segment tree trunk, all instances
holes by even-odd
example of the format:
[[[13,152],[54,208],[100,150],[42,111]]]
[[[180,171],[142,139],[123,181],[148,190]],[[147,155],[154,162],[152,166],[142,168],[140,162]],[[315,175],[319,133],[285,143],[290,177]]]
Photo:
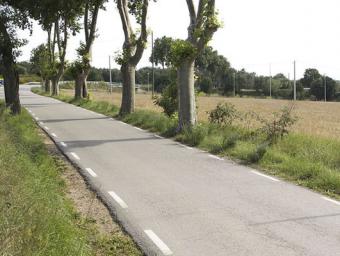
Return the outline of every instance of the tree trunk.
[[[83,72],[78,74],[75,80],[75,99],[85,98],[89,97],[88,96],[87,79],[89,71],[89,68],[88,70],[84,70]]]
[[[177,71],[178,92],[179,102],[179,125],[178,129],[181,130],[186,126],[193,126],[197,123],[196,108],[195,96],[194,79],[194,60],[187,60],[181,64]]]
[[[128,63],[122,65],[121,69],[122,75],[122,82],[123,86],[122,91],[123,89],[122,97],[122,101],[120,111],[120,115],[124,115],[129,114],[134,112],[135,108],[135,73],[136,67]]]
[[[60,91],[59,88],[59,78],[55,77],[57,78],[53,78],[52,81],[52,96],[58,96]]]
[[[51,89],[51,81],[47,78],[46,80],[45,78],[44,85],[45,91],[46,93],[50,93]]]
[[[5,65],[3,74],[4,76],[5,98],[6,100],[6,107],[8,107],[11,109],[11,113],[15,115],[20,114],[21,110],[21,108],[19,96],[19,76],[14,64],[10,65]]]

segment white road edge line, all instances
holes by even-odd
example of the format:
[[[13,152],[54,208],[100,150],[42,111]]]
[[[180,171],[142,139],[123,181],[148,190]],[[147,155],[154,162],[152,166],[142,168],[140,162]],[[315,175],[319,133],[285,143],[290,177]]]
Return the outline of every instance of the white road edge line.
[[[60,142],[60,143],[63,147],[67,147],[67,144],[64,142]]]
[[[55,133],[51,133],[52,136],[56,138],[58,137]]]
[[[256,171],[251,171],[252,173],[257,175],[271,180],[277,182],[279,182],[279,180],[275,178],[269,176]]]
[[[154,136],[157,138],[162,139],[163,139],[165,138],[159,135],[155,134]]]
[[[124,125],[128,125],[127,124],[121,121],[118,122],[122,124]]]
[[[136,129],[140,131],[144,131],[144,130],[138,127],[133,127]]]
[[[39,118],[37,117],[35,117],[35,120],[39,121]]]
[[[76,160],[80,160],[80,158],[76,153],[72,152],[69,153],[73,156],[71,157],[75,158]]]
[[[108,193],[120,206],[124,209],[128,208],[128,206],[115,192],[111,191],[108,192]]]
[[[90,168],[86,168],[86,171],[93,177],[97,177],[98,175]]]
[[[40,121],[39,123],[40,125],[44,125],[44,122]]]
[[[193,150],[193,148],[183,144],[180,144],[181,146],[187,149],[192,150]]]
[[[48,130],[50,129],[46,126],[44,126],[44,129]]]
[[[217,160],[223,161],[224,159],[214,155],[210,154],[209,153],[209,157],[210,157]]]
[[[144,231],[146,234],[157,247],[161,250],[164,255],[172,255],[173,253],[165,243],[151,230],[144,230]]]
[[[326,197],[321,197],[325,200],[331,202],[337,205],[340,205],[340,202]]]

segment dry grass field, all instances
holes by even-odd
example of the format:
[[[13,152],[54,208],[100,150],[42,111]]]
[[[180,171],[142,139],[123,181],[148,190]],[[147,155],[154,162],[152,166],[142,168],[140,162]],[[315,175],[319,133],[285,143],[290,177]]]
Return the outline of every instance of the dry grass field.
[[[298,121],[294,127],[293,131],[305,134],[319,136],[339,140],[340,136],[340,103],[331,102],[327,103],[321,102],[299,101],[295,103],[293,114],[298,117]],[[250,98],[229,98],[217,96],[203,96],[198,98],[198,117],[200,121],[206,121],[208,117],[207,112],[215,108],[218,103],[223,102],[229,102],[235,105],[238,110],[244,112],[253,111],[264,117],[271,117],[273,112],[278,111],[283,107],[291,104],[291,101],[283,100],[258,99]],[[118,106],[121,104],[121,94],[117,92],[111,94],[101,91],[92,91],[91,94],[92,99],[100,101],[108,101]],[[147,109],[161,112],[161,109],[153,104],[150,94],[136,94],[136,107],[142,109]],[[62,90],[62,93],[68,95],[73,95],[73,90]]]

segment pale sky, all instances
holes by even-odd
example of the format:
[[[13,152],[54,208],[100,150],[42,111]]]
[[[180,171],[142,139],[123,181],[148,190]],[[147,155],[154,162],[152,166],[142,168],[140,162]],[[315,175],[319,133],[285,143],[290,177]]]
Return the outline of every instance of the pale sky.
[[[219,15],[224,25],[214,36],[211,45],[229,60],[234,68],[239,69],[244,68],[249,72],[255,72],[262,75],[269,75],[269,67],[271,62],[273,75],[280,72],[293,77],[293,60],[297,61],[297,76],[301,77],[305,69],[309,67],[317,68],[322,73],[340,80],[340,0],[216,0],[216,4],[219,11]],[[150,2],[148,25],[154,32],[155,38],[164,36],[185,39],[189,22],[188,12],[185,0],[158,0],[157,3]],[[97,67],[108,67],[108,56],[120,50],[123,42],[123,34],[120,19],[113,0],[108,0],[106,11],[100,11],[98,25],[98,32],[99,36],[96,40],[93,49],[93,65]],[[36,26],[33,35],[29,38],[28,33],[19,33],[23,36],[27,37],[30,43],[22,48],[23,54],[20,60],[28,60],[32,48],[46,41],[46,34]],[[75,50],[79,45],[79,41],[84,37],[82,33],[71,39],[67,53],[67,59],[75,59]],[[148,48],[145,52],[144,56],[138,67],[151,65],[148,61],[151,51],[150,42]],[[115,63],[113,67],[119,67]]]

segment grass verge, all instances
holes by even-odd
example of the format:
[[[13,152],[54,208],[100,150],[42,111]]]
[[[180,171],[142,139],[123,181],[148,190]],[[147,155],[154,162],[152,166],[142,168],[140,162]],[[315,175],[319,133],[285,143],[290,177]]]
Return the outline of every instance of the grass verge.
[[[92,221],[79,215],[72,202],[66,195],[66,186],[62,176],[64,166],[48,153],[42,137],[31,117],[25,111],[19,116],[10,116],[5,109],[4,105],[0,102],[0,209],[0,255],[53,255],[57,256],[70,255],[141,255],[130,238],[119,233],[110,235],[100,234]]]
[[[173,137],[177,140],[191,146],[195,146],[221,156],[227,156],[241,163],[254,166],[269,174],[278,176],[295,183],[336,198],[340,199],[340,142],[329,139],[321,138],[294,133],[289,134],[274,144],[270,145],[263,143],[263,138],[255,134],[253,130],[246,129],[235,126],[222,127],[207,123],[203,123],[192,129],[185,129],[181,134],[176,134],[176,129],[177,121],[169,118],[162,114],[146,110],[138,110],[134,113],[123,117],[122,120],[133,125],[155,132],[167,137]],[[72,97],[66,96],[56,97],[65,102],[71,103],[103,114],[117,118],[118,108],[107,102],[103,102],[87,100],[74,101]],[[41,91],[35,89],[34,92],[44,95]]]

